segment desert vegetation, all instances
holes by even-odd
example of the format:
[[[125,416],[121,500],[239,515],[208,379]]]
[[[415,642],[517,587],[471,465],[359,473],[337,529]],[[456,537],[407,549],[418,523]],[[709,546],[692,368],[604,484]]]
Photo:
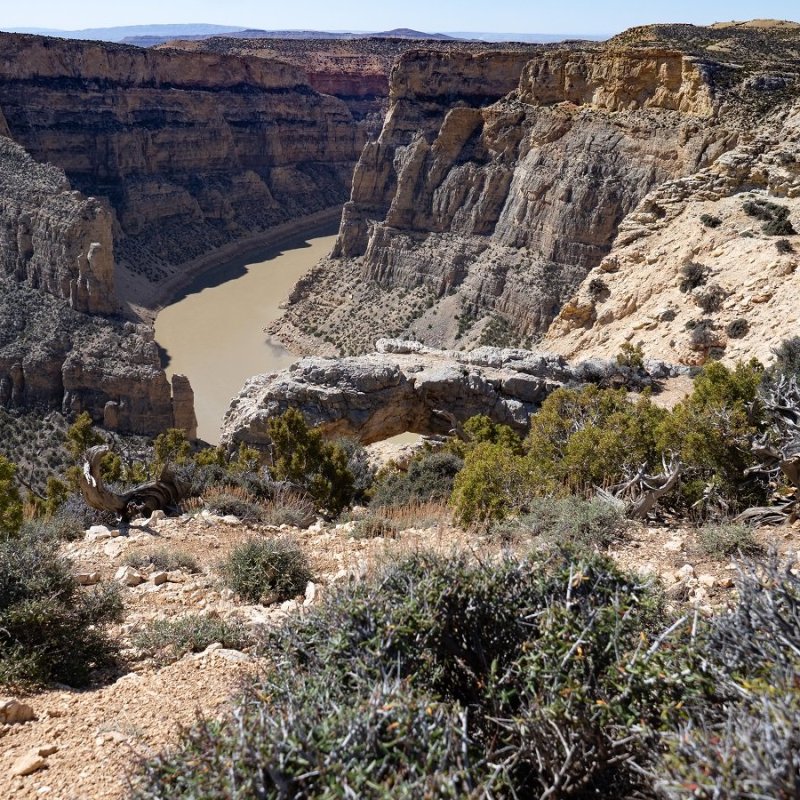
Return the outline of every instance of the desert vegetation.
[[[353,796],[660,797],[719,797],[790,797],[797,775],[798,577],[747,526],[753,509],[792,518],[792,476],[764,455],[767,442],[780,462],[793,430],[784,413],[796,394],[797,342],[786,340],[769,371],[755,361],[730,367],[711,362],[696,376],[692,392],[670,409],[655,404],[650,387],[636,393],[595,384],[554,390],[533,416],[524,437],[484,416],[470,419],[452,435],[420,449],[407,464],[374,468],[357,441],[328,441],[294,409],[270,420],[271,452],[193,447],[180,430],[165,430],[139,458],[126,453],[106,456],[101,467],[108,484],[120,487],[170,471],[187,491],[179,511],[240,532],[215,562],[202,566],[194,553],[164,545],[132,551],[121,562],[138,580],[175,573],[214,582],[236,604],[304,609],[280,626],[247,626],[240,616],[190,611],[136,623],[123,654],[114,627],[122,617],[119,582],[80,586],[61,548],[103,518],[77,505],[69,467],[39,500],[16,481],[16,466],[0,461],[0,682],[10,688],[65,682],[78,686],[114,669],[120,658],[136,658],[158,670],[214,650],[249,652],[265,668],[247,682],[229,714],[196,723],[176,744],[142,765],[134,782],[135,797],[332,797],[343,787]],[[635,527],[636,494],[668,486],[646,510],[652,524],[681,522],[695,530],[691,552],[711,565],[738,560],[737,596],[726,613],[698,614],[658,582],[624,568],[606,554],[625,548]],[[290,531],[308,527],[316,519],[346,531],[357,547],[376,541],[401,543],[408,530],[457,522],[476,548],[448,554],[417,549],[329,589],[315,604],[315,565]],[[106,438],[85,416],[64,430],[65,451],[72,460]],[[634,376],[645,360],[633,345],[619,354]]]

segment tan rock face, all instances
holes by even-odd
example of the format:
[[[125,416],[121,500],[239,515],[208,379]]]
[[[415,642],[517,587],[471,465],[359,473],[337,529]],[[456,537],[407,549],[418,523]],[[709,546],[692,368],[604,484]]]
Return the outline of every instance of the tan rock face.
[[[547,54],[529,61],[520,82],[520,100],[535,105],[547,105],[564,102],[592,106],[609,111],[631,111],[650,108],[672,110],[707,117],[713,114],[713,98],[702,67],[681,53],[658,50],[579,53],[568,51]]]
[[[316,328],[347,352],[369,350],[378,334],[409,334],[437,347],[475,344],[485,320],[495,314],[513,326],[516,338],[539,337],[585,275],[608,254],[620,223],[653,187],[707,165],[735,144],[735,136],[712,117],[712,95],[701,68],[679,54],[665,51],[595,51],[550,51],[531,58],[530,54],[486,53],[481,55],[412,53],[403,57],[393,72],[389,111],[378,141],[366,145],[354,174],[351,200],[345,207],[334,257],[320,271],[343,277],[331,283],[338,299],[334,305],[319,297],[320,280],[295,294],[284,325],[272,330]],[[424,285],[435,298],[435,310],[408,312],[399,331],[361,326],[362,306],[373,301],[374,286],[385,294],[410,291]]]
[[[797,311],[800,294],[800,235],[771,235],[764,230],[764,221],[746,213],[749,205],[768,203],[783,209],[795,231],[800,229],[800,167],[796,158],[800,146],[800,106],[796,104],[788,110],[762,122],[756,135],[717,160],[713,166],[654,189],[622,224],[612,252],[587,277],[546,334],[543,346],[570,357],[611,357],[627,342],[641,346],[645,355],[697,366],[714,357],[730,363],[755,357],[769,363],[773,350],[783,339],[795,335],[800,321]],[[572,306],[592,309],[588,323],[569,317]],[[591,284],[601,280],[607,289],[600,297],[592,298]],[[692,290],[685,283],[687,271],[699,276],[701,284]]]
[[[62,167],[72,184],[86,193],[107,196],[118,218],[116,259],[152,281],[160,281],[174,268],[217,247],[301,215],[339,204],[346,199],[352,169],[364,139],[343,102],[312,90],[300,69],[276,60],[240,58],[213,53],[158,51],[96,43],[1,35],[4,58],[0,67],[0,107],[12,136],[37,160]],[[110,241],[99,240],[111,259]]]

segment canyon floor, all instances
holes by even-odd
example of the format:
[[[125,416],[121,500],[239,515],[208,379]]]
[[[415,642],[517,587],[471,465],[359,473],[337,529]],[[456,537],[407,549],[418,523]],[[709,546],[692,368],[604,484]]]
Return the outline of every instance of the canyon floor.
[[[509,544],[475,531],[466,531],[453,525],[446,507],[433,507],[397,513],[397,533],[391,537],[355,538],[353,521],[333,523],[319,521],[307,529],[250,526],[232,517],[221,518],[197,509],[180,517],[140,520],[123,529],[87,533],[84,539],[63,545],[77,573],[98,573],[103,580],[112,580],[128,556],[161,547],[192,553],[202,568],[200,574],[168,573],[164,584],[146,573],[138,586],[124,586],[125,618],[112,632],[122,645],[123,667],[84,691],[62,686],[16,698],[33,708],[34,719],[24,723],[0,725],[0,796],[68,800],[108,800],[128,796],[140,759],[171,745],[198,713],[210,718],[223,715],[243,678],[270,667],[269,657],[214,646],[161,668],[130,647],[130,634],[151,620],[195,613],[241,618],[255,629],[280,625],[290,615],[306,615],[336,587],[367,578],[389,560],[420,549],[471,553],[476,557],[499,557],[505,548],[524,553],[536,543],[525,536]],[[713,561],[699,550],[693,528],[666,526],[634,526],[609,554],[623,566],[661,580],[671,603],[692,606],[705,616],[720,612],[734,597],[737,566],[727,559]],[[230,549],[250,536],[294,538],[309,558],[314,579],[303,596],[273,606],[247,605],[222,585],[217,567]],[[758,530],[755,536],[764,547],[775,546],[782,556],[800,561],[800,528]],[[26,776],[14,775],[25,757],[40,761],[41,767]]]

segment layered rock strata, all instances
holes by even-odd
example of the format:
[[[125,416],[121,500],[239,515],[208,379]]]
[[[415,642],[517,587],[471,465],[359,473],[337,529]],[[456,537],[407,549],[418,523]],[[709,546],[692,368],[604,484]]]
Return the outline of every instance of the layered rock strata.
[[[293,407],[301,411],[310,425],[318,426],[326,436],[354,436],[368,444],[408,431],[426,434],[447,434],[455,424],[481,413],[524,434],[530,418],[550,392],[561,385],[588,382],[624,382],[631,374],[613,361],[588,361],[570,366],[565,359],[545,353],[513,349],[483,348],[467,353],[434,350],[413,342],[381,340],[376,353],[352,358],[304,358],[283,372],[252,377],[232,402],[223,422],[221,442],[230,448],[242,443],[263,448],[269,443],[268,420]],[[662,362],[650,362],[648,376],[662,378],[678,373]]]
[[[800,322],[798,307],[800,293],[800,169],[800,104],[794,104],[763,121],[756,136],[718,159],[714,165],[685,178],[666,183],[652,191],[622,224],[613,250],[587,277],[549,329],[542,345],[570,357],[612,357],[626,342],[642,348],[644,354],[697,366],[712,358],[733,362],[755,357],[769,363],[774,348],[784,339],[796,335]],[[768,224],[770,216],[785,217],[787,224]]]
[[[107,198],[116,216],[116,260],[151,281],[161,281],[185,263],[215,248],[297,217],[341,204],[346,198],[353,166],[364,139],[346,106],[340,100],[313,91],[300,69],[279,61],[172,51],[147,51],[135,47],[0,34],[4,57],[0,63],[0,107],[11,136],[37,160],[62,167],[73,186],[88,194]]]
[[[470,346],[505,333],[513,341],[538,339],[586,274],[608,254],[621,221],[653,187],[709,165],[736,143],[737,134],[717,119],[711,82],[704,65],[675,51],[643,49],[545,51],[538,55],[507,53],[408,53],[393,70],[389,109],[379,140],[366,144],[354,175],[351,199],[346,205],[333,258],[319,267],[310,281],[298,287],[286,316],[272,330],[295,347],[315,348],[320,338],[331,341],[340,353],[369,351],[377,334],[411,335],[429,344]],[[370,315],[376,305],[391,312]]]
[[[81,313],[69,307],[69,302],[3,276],[0,280],[0,405],[7,408],[30,408],[55,409],[69,416],[88,410],[95,421],[119,432],[155,435],[171,426],[190,428],[193,415],[188,408],[186,386],[179,383],[175,388],[175,400],[159,360],[158,349],[149,326]]]

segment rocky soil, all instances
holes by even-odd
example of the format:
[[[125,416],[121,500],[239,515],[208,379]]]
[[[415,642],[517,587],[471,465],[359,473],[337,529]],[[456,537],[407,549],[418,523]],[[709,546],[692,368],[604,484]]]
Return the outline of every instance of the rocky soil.
[[[125,797],[139,759],[175,742],[181,726],[190,725],[196,713],[221,715],[243,677],[269,667],[268,653],[263,659],[250,651],[227,650],[214,644],[202,653],[188,655],[177,662],[161,668],[143,658],[129,646],[131,634],[150,620],[195,613],[242,619],[254,630],[279,624],[290,615],[304,615],[333,588],[370,575],[390,558],[422,548],[448,552],[466,549],[482,558],[497,556],[504,545],[476,532],[466,532],[451,525],[445,508],[404,510],[395,521],[400,532],[389,538],[354,539],[352,521],[335,524],[316,523],[307,529],[251,527],[232,517],[220,518],[198,510],[170,520],[157,513],[148,520],[139,520],[122,529],[91,528],[82,541],[63,545],[81,581],[122,580],[126,613],[124,621],[112,633],[123,645],[124,666],[117,674],[102,676],[89,690],[77,691],[64,686],[0,701],[0,796],[34,798],[46,796],[66,800],[108,800]],[[622,566],[662,580],[672,604],[687,604],[707,616],[722,608],[733,598],[736,567],[726,559],[712,560],[699,551],[692,528],[637,527],[610,552]],[[234,545],[251,536],[291,536],[310,558],[313,578],[302,597],[270,606],[244,604],[220,583],[218,564]],[[127,556],[157,548],[186,551],[200,561],[200,574],[119,571]],[[756,537],[764,544],[774,544],[783,555],[794,558],[800,545],[800,529],[761,530]],[[532,542],[519,540],[510,545],[524,552]]]

